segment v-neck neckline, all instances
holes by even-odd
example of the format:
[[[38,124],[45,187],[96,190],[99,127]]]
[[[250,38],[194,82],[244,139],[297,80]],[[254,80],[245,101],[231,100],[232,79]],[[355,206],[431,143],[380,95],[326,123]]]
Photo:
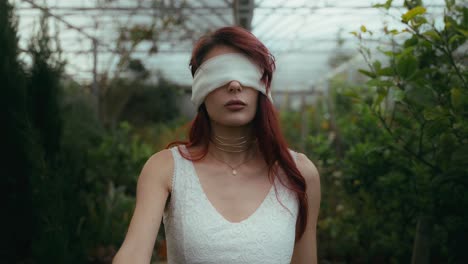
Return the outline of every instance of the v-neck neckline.
[[[220,212],[213,204],[209,199],[204,189],[200,179],[197,171],[193,162],[189,160],[193,175],[201,193],[208,205],[217,217],[221,219],[222,221],[232,225],[238,225],[243,224],[252,220],[265,205],[272,194],[274,190],[274,182],[270,187],[268,192],[257,207],[254,212],[249,215],[245,218],[237,222],[234,222],[228,219],[220,213]],[[184,144],[184,148],[190,156],[190,153]],[[275,179],[274,181],[276,181],[276,177]]]

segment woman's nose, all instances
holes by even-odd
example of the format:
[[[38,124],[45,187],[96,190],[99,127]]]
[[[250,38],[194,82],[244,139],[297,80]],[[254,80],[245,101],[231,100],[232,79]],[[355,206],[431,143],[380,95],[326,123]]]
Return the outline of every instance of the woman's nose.
[[[237,81],[232,81],[228,83],[228,91],[231,92],[238,92],[242,91],[242,87],[240,83]]]

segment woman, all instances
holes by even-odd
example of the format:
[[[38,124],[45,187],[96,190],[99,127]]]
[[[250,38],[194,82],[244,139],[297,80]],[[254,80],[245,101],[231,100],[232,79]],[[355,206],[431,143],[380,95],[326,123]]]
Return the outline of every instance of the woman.
[[[154,154],[147,162],[142,170],[137,186],[136,208],[124,242],[115,258],[113,263],[150,263],[156,236],[163,217],[166,234],[169,263],[281,263],[308,264],[317,262],[316,247],[316,227],[320,201],[320,184],[318,171],[312,162],[304,155],[289,150],[281,132],[270,94],[270,86],[275,65],[273,58],[265,46],[251,33],[239,27],[225,27],[201,38],[193,49],[190,65],[193,78],[192,100],[199,111],[191,126],[188,142],[173,142],[171,147]]]

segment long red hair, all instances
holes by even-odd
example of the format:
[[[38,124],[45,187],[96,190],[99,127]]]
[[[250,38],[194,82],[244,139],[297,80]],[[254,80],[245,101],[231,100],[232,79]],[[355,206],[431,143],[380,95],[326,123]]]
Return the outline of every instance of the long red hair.
[[[278,166],[285,172],[287,181],[285,184],[279,176],[280,183],[296,193],[299,204],[299,209],[296,224],[296,242],[300,239],[304,233],[307,224],[308,208],[306,189],[306,183],[304,178],[299,171],[289,151],[287,143],[281,131],[278,119],[278,114],[272,103],[263,93],[259,93],[257,109],[253,122],[254,128],[259,148],[268,166],[268,177],[273,183],[278,171]],[[274,70],[275,70],[275,61],[273,56],[263,44],[250,32],[240,27],[224,27],[202,37],[196,44],[193,49],[190,63],[191,72],[193,77],[198,68],[201,64],[206,54],[214,47],[218,45],[226,45],[237,49],[252,59],[263,71],[262,81],[266,86],[267,91],[269,91]],[[189,160],[195,161],[203,159],[207,153],[209,140],[211,133],[209,117],[204,103],[199,108],[196,116],[190,124],[189,141],[175,141],[168,144],[167,148],[176,145],[183,144],[188,147],[196,145],[202,146],[201,151],[190,156],[179,149],[179,151],[183,157]]]

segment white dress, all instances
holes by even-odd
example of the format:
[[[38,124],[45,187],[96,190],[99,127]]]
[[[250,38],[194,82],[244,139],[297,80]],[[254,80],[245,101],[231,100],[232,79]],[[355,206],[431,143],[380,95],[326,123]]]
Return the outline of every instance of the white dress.
[[[172,191],[170,200],[163,214],[163,220],[166,237],[168,260],[168,264],[191,264],[200,263],[227,264],[252,263],[285,264],[291,262],[295,239],[295,228],[298,211],[298,203],[295,193],[284,187],[279,180],[275,180],[277,195],[273,186],[261,204],[252,215],[240,222],[234,223],[227,220],[216,210],[208,199],[203,190],[192,162],[182,157],[178,151],[177,147],[170,148],[174,159],[174,172],[172,180]],[[284,208],[277,200],[277,196],[288,210]],[[291,150],[292,156],[296,159],[296,153]]]

